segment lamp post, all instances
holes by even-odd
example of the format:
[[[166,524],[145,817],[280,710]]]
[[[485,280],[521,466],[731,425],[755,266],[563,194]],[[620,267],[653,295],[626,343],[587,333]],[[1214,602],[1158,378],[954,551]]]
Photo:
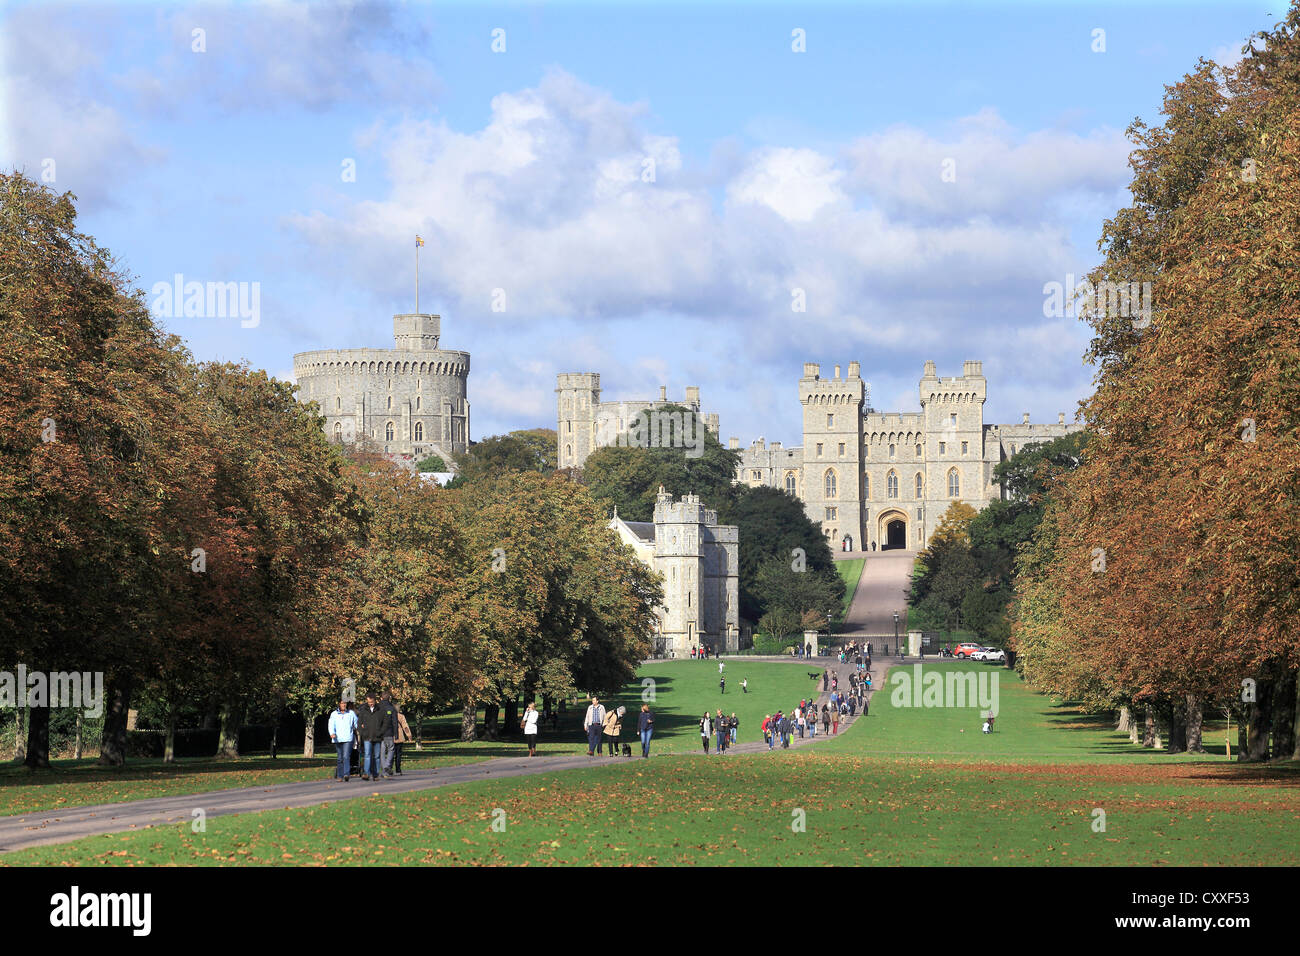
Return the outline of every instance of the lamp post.
[[[902,647],[899,641],[899,615],[896,609],[893,613],[894,631],[895,641],[898,652],[898,656],[901,658],[904,656]]]

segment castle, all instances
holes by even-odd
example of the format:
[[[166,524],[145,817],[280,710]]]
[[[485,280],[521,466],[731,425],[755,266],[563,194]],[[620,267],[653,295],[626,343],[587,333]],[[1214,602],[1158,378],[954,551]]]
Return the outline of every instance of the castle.
[[[980,509],[1002,495],[992,480],[995,466],[1029,444],[1047,441],[1082,428],[1066,422],[1062,412],[1055,424],[1031,424],[1027,412],[1020,424],[986,424],[982,417],[988,389],[980,361],[965,361],[962,376],[939,378],[934,361],[926,361],[918,389],[921,412],[878,412],[867,405],[868,388],[854,360],[843,377],[837,364],[832,378],[822,379],[820,365],[806,362],[797,390],[803,411],[803,445],[795,448],[760,439],[742,450],[736,437],[728,445],[741,456],[734,482],[782,489],[803,501],[806,512],[836,550],[917,549],[925,547],[947,508],[956,500]],[[645,402],[602,404],[597,373],[571,373],[558,375],[559,417],[558,453],[561,467],[579,467],[593,449],[613,441],[596,442],[599,420],[615,416],[621,432],[629,416],[653,405]],[[687,407],[699,414],[699,389],[687,389]],[[717,435],[717,415],[708,416],[709,430]],[[617,435],[613,428],[600,428],[602,434]]]
[[[466,389],[471,360],[468,352],[439,349],[440,315],[415,313],[394,315],[394,349],[325,350],[295,354],[294,371],[302,401],[316,401],[325,419],[325,433],[337,441],[351,442],[362,436],[386,454],[410,464],[435,453],[447,459],[469,448],[470,410]]]
[[[559,468],[581,468],[588,456],[598,448],[615,444],[619,436],[627,431],[635,419],[644,412],[652,412],[677,404],[697,415],[701,415],[700,395],[698,386],[686,387],[684,402],[672,402],[667,397],[665,387],[661,387],[658,400],[628,400],[602,403],[599,373],[564,373],[557,376],[557,459]],[[702,416],[705,426],[717,438],[719,430],[719,419],[715,413]]]
[[[739,622],[738,572],[739,566],[738,527],[718,524],[717,512],[704,507],[698,496],[687,494],[677,501],[661,487],[657,496],[652,522],[627,522],[615,513],[609,524],[623,543],[631,546],[639,559],[662,577],[664,593],[656,636],[655,655],[685,656],[704,645],[732,652],[738,650]]]
[[[939,378],[934,361],[926,361],[918,387],[921,412],[879,412],[866,406],[867,386],[860,374],[860,362],[852,361],[843,379],[838,364],[831,379],[822,379],[820,365],[807,362],[797,388],[803,411],[803,447],[785,448],[759,440],[743,451],[735,437],[728,444],[741,455],[736,482],[778,487],[802,499],[808,517],[818,524],[835,550],[923,549],[950,504],[959,500],[978,509],[1001,497],[1001,490],[992,480],[995,466],[1029,444],[1043,442],[1083,428],[1066,422],[1062,412],[1055,424],[1030,424],[1028,412],[1019,424],[985,424],[982,415],[988,389],[980,361],[965,361],[962,376]]]

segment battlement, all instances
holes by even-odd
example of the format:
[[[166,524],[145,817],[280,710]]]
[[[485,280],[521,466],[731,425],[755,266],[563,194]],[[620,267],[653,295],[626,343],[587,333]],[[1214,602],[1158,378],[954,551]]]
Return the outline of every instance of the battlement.
[[[395,349],[402,351],[420,352],[437,350],[440,336],[440,315],[413,313],[393,315]]]
[[[600,374],[593,372],[583,373],[561,373],[557,375],[557,391],[568,389],[590,390],[600,392]]]

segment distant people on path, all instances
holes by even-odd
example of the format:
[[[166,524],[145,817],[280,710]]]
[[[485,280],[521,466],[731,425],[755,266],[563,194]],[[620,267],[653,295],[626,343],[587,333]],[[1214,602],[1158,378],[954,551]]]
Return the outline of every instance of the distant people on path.
[[[782,739],[782,745],[783,749],[788,749],[790,744],[791,732],[791,723],[788,715],[783,715],[779,723],[779,729]]]
[[[829,734],[830,732],[831,719],[829,707],[827,705],[823,705],[821,711],[821,715],[824,733]]]
[[[530,701],[527,705],[521,721],[521,728],[524,734],[530,757],[535,757],[539,726],[539,715],[534,702]]]
[[[705,711],[700,722],[700,731],[702,739],[703,750],[706,755],[709,753],[710,740],[712,733],[712,722],[709,713]]]
[[[616,756],[621,734],[621,720],[626,711],[625,707],[621,706],[615,710],[608,713],[603,722],[603,731],[608,750],[608,756]]]
[[[828,669],[823,671],[822,689],[824,693],[829,687],[830,677]]]
[[[394,742],[393,769],[394,775],[402,775],[402,757],[404,745],[414,741],[414,736],[410,729],[407,719],[394,702],[394,706],[397,711],[397,724]]]
[[[331,713],[329,720],[329,734],[336,748],[337,760],[335,780],[349,781],[351,772],[352,750],[356,740],[358,726],[357,715],[349,709],[348,701],[340,701],[337,710]]]
[[[583,728],[587,735],[589,748],[587,756],[594,756],[599,750],[603,724],[606,716],[605,709],[599,702],[598,698],[593,696],[584,717]]]
[[[643,758],[648,758],[650,741],[653,735],[654,717],[647,704],[643,704],[638,719],[638,730],[641,742]]]
[[[771,722],[772,718],[771,715],[765,715],[761,725],[761,731],[763,736],[764,742],[768,744],[770,751],[772,744],[771,745],[772,736]]]

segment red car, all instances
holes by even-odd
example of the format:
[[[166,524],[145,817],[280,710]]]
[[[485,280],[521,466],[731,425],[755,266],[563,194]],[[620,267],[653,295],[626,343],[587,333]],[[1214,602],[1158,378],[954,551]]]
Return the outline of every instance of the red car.
[[[958,658],[969,659],[974,652],[983,649],[981,644],[967,642],[958,644],[953,651],[954,657]]]

